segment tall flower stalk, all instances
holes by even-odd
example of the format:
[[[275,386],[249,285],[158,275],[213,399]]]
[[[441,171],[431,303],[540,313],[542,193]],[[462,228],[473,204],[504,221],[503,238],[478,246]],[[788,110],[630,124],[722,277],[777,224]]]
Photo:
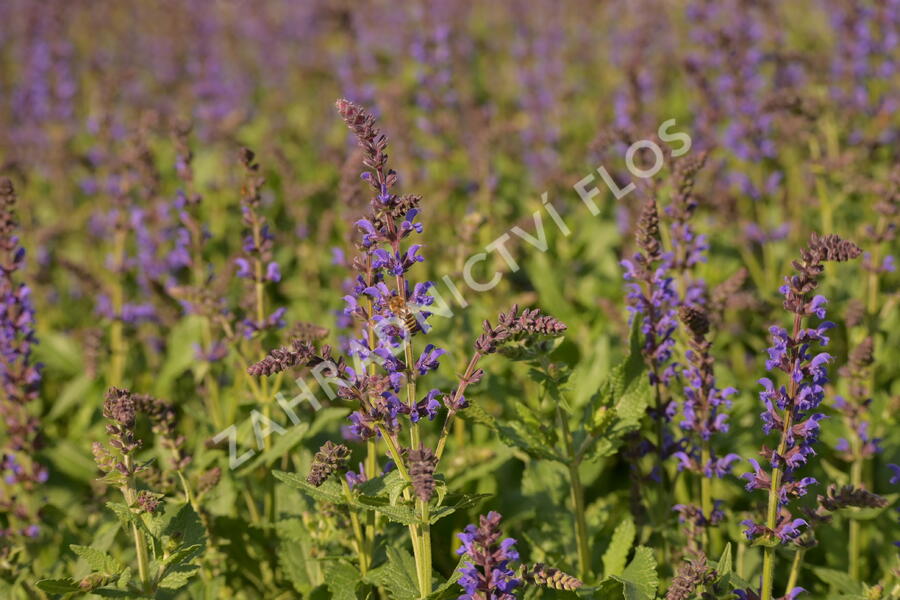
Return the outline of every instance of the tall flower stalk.
[[[416,220],[420,196],[399,196],[391,191],[397,182],[397,173],[388,167],[387,138],[376,125],[374,116],[363,108],[346,100],[338,100],[337,110],[355,136],[363,152],[364,171],[362,177],[374,192],[369,215],[355,223],[361,234],[361,256],[354,260],[354,267],[359,273],[352,295],[347,296],[345,313],[362,322],[362,336],[351,343],[350,353],[369,374],[351,372],[357,384],[367,386],[375,381],[374,365],[379,363],[387,375],[382,384],[380,406],[363,404],[363,409],[352,416],[355,432],[363,439],[373,440],[378,435],[384,440],[398,469],[409,480],[396,436],[399,432],[395,425],[398,413],[409,414],[409,448],[417,449],[421,444],[418,420],[423,417],[433,419],[439,406],[436,390],[431,391],[421,401],[416,397],[417,378],[437,368],[443,351],[428,343],[418,361],[413,354],[412,335],[427,327],[425,321],[430,313],[421,309],[434,301],[427,293],[432,284],[427,282],[411,286],[405,275],[413,265],[425,259],[418,254],[421,244],[412,244],[404,251],[400,245],[404,239],[424,229]],[[427,503],[420,498],[415,501],[423,524],[410,526],[420,588],[423,592],[431,590],[430,531]],[[373,472],[374,445],[369,445],[369,470]],[[405,391],[405,403],[396,395]],[[403,360],[395,356],[402,349]]]
[[[867,337],[850,352],[849,361],[838,373],[848,381],[848,398],[840,396],[835,399],[835,407],[843,416],[847,437],[838,441],[837,449],[843,459],[850,464],[850,483],[856,488],[864,488],[864,463],[880,451],[880,439],[873,436],[871,431],[870,408],[872,400],[869,388],[870,377],[874,360],[874,342],[872,337]],[[854,579],[858,579],[860,574],[860,522],[852,518],[849,523],[848,542],[848,572]]]
[[[672,254],[664,252],[661,239],[659,215],[656,201],[651,199],[644,204],[639,218],[636,239],[639,249],[630,260],[620,261],[625,270],[624,277],[626,281],[628,309],[632,316],[641,315],[641,332],[644,338],[642,353],[648,369],[650,384],[654,387],[655,403],[650,411],[656,428],[655,448],[657,457],[656,476],[663,477],[665,472],[663,462],[670,456],[673,446],[666,427],[673,417],[676,408],[669,393],[668,385],[676,373],[676,365],[671,362],[675,340],[673,335],[677,327],[676,313],[678,298],[670,271],[672,263]]]
[[[745,521],[747,538],[765,547],[760,600],[771,600],[774,580],[776,547],[797,540],[807,522],[791,515],[788,506],[792,499],[806,494],[809,486],[817,483],[813,477],[798,478],[797,472],[815,452],[813,447],[818,438],[820,421],[825,415],[816,411],[824,399],[828,363],[832,357],[825,352],[811,353],[814,345],[825,346],[829,341],[826,333],[834,324],[824,321],[826,297],[813,295],[826,262],[842,262],[858,257],[862,251],[858,246],[835,235],[819,236],[813,233],[807,247],[792,264],[796,273],[788,278],[780,290],[784,297],[784,308],[794,316],[791,333],[779,326],[770,327],[773,343],[766,366],[770,372],[784,372],[788,378],[788,385],[777,386],[769,377],[759,380],[764,389],[759,396],[766,410],[761,415],[764,433],[779,432],[779,439],[776,449],[763,448],[761,454],[770,464],[771,472],[765,471],[754,458],[750,460],[755,472],[745,474],[748,490],[760,489],[769,491],[765,523]],[[804,322],[813,315],[821,321],[815,327],[805,327]]]
[[[0,178],[0,385],[2,389],[0,411],[5,429],[2,466],[3,478],[0,499],[0,513],[5,517],[0,534],[0,558],[6,560],[5,538],[13,539],[34,538],[40,534],[40,518],[36,507],[29,497],[36,487],[48,479],[48,471],[35,456],[40,447],[40,423],[29,407],[38,397],[41,379],[41,365],[33,361],[32,352],[37,340],[34,333],[35,317],[29,286],[16,280],[24,265],[25,249],[20,245],[15,211],[17,197],[12,182],[6,178]]]
[[[710,321],[707,311],[701,306],[683,306],[679,310],[679,317],[689,333],[688,344],[689,348],[685,354],[688,364],[683,372],[685,383],[685,398],[681,426],[688,436],[686,448],[674,454],[680,461],[679,468],[696,473],[700,480],[700,514],[683,506],[676,506],[683,520],[692,519],[694,525],[704,531],[704,537],[708,538],[708,528],[721,520],[722,514],[713,498],[712,483],[715,478],[721,478],[730,472],[733,464],[741,458],[736,454],[717,456],[712,443],[714,435],[728,432],[727,410],[730,406],[729,397],[737,391],[733,388],[719,389],[716,384],[713,358],[710,351],[712,344],[708,337],[710,329]],[[688,540],[690,550],[696,540]]]

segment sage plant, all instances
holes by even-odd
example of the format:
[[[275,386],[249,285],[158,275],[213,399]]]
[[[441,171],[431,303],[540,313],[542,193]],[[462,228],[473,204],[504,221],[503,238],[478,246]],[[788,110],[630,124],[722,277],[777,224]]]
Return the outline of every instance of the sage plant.
[[[763,387],[760,397],[765,409],[761,416],[764,434],[775,432],[780,436],[775,449],[764,448],[761,453],[771,467],[771,471],[765,470],[755,459],[749,459],[755,471],[745,474],[748,491],[760,489],[769,492],[765,523],[745,521],[747,538],[764,546],[764,556],[760,600],[772,600],[776,547],[796,540],[808,522],[792,515],[788,506],[793,499],[804,495],[816,481],[811,477],[799,477],[798,471],[815,453],[814,447],[819,435],[819,423],[825,415],[817,410],[824,399],[828,364],[833,358],[825,352],[813,353],[813,347],[828,345],[829,339],[825,333],[834,325],[825,320],[827,299],[820,295],[813,295],[826,262],[842,262],[858,257],[862,251],[855,244],[836,235],[820,236],[814,233],[799,259],[792,263],[796,273],[787,279],[780,290],[784,297],[783,307],[794,317],[791,333],[779,326],[770,327],[773,344],[768,351],[767,369],[774,373],[781,371],[787,375],[788,384],[779,386],[769,378],[759,380]],[[814,316],[821,321],[811,327],[805,323]]]
[[[656,478],[663,477],[663,463],[677,447],[666,427],[674,416],[677,409],[667,386],[677,373],[677,366],[671,362],[675,340],[673,335],[677,327],[677,314],[678,297],[670,271],[672,256],[663,249],[660,231],[660,222],[656,200],[650,199],[643,205],[637,227],[636,238],[639,249],[630,260],[621,261],[625,274],[628,308],[633,318],[639,315],[643,342],[642,351],[648,370],[649,381],[655,392],[655,404],[649,411],[655,424],[656,431],[655,448],[657,459],[654,474]]]
[[[696,473],[700,480],[700,513],[688,510],[683,506],[676,506],[682,519],[693,518],[697,527],[704,529],[717,524],[724,517],[712,495],[712,480],[723,477],[730,472],[735,462],[740,461],[740,456],[733,453],[718,457],[712,441],[728,431],[727,411],[731,404],[729,398],[737,391],[733,388],[719,389],[716,384],[711,346],[708,336],[710,329],[710,320],[706,310],[700,306],[682,305],[679,310],[679,317],[689,333],[688,344],[689,348],[685,354],[688,364],[682,371],[685,398],[683,407],[681,427],[687,434],[687,446],[673,455],[679,460],[679,469]],[[689,550],[694,547],[695,541],[689,539],[688,546]]]
[[[32,354],[37,341],[34,330],[35,318],[31,288],[19,280],[25,263],[25,248],[21,245],[15,213],[17,196],[11,179],[0,177],[0,383],[2,387],[0,411],[5,427],[2,467],[4,485],[0,494],[0,514],[4,518],[0,530],[0,552],[5,560],[12,545],[24,539],[35,538],[41,533],[41,521],[36,500],[33,496],[48,479],[48,470],[35,455],[41,446],[39,418],[33,414],[32,407],[40,392],[42,366],[34,360]]]

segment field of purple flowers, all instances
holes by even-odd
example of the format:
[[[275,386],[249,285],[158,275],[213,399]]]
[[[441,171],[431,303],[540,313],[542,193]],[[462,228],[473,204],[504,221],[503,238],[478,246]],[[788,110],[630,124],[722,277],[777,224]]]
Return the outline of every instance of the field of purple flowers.
[[[0,445],[0,599],[141,598],[368,600],[654,600],[900,600],[900,309],[895,261],[900,203],[900,0],[596,0],[212,1],[0,0]]]

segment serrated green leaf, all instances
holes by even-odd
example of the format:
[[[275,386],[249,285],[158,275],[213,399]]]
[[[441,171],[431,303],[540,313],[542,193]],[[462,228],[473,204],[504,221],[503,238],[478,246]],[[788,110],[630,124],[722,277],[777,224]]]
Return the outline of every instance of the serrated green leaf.
[[[359,495],[352,506],[366,510],[374,510],[384,515],[389,519],[395,522],[407,525],[419,523],[421,521],[412,507],[403,504],[391,505],[387,499],[382,497],[371,497]]]
[[[356,590],[361,581],[361,577],[359,572],[354,566],[342,561],[334,561],[327,569],[325,575],[326,584],[332,593],[332,600],[356,600]]]
[[[624,585],[624,600],[651,600],[655,598],[658,585],[658,576],[656,570],[656,562],[651,549],[640,545],[635,552],[635,556],[618,578]]]
[[[279,545],[278,559],[281,569],[290,581],[296,592],[304,595],[309,594],[312,587],[312,581],[309,570],[309,563],[315,560],[308,554],[308,545],[283,539]]]
[[[390,593],[390,597],[396,600],[414,600],[420,597],[417,578],[415,562],[412,556],[404,550],[389,546],[387,550],[387,562],[368,573],[367,580],[379,586],[386,588]]]
[[[459,589],[457,582],[462,574],[459,569],[463,567],[466,561],[471,560],[469,556],[464,554],[459,559],[449,579],[434,590],[431,594],[427,596],[427,600],[447,600],[458,597],[459,593]]]
[[[117,502],[106,502],[106,507],[112,510],[120,521],[125,524],[129,524],[134,521],[138,521],[137,516],[126,504]]]
[[[611,539],[610,544],[602,558],[604,569],[603,573],[605,577],[622,574],[625,568],[627,557],[630,551],[636,535],[636,528],[633,519],[629,518],[617,526]]]
[[[183,563],[202,553],[204,546],[199,544],[188,546],[186,546],[167,556],[163,561],[163,565],[175,565]]]
[[[455,512],[461,510],[474,506],[479,503],[482,499],[490,497],[490,494],[477,494],[473,495],[459,494],[448,495],[445,504],[432,510],[429,522],[433,524]]]
[[[89,566],[95,571],[103,574],[116,575],[126,568],[117,560],[105,552],[91,547],[72,544],[69,547],[74,553],[86,561]]]
[[[345,505],[349,503],[344,496],[340,484],[330,479],[324,482],[321,486],[317,487],[310,484],[303,478],[295,474],[277,470],[272,472],[275,478],[281,481],[290,487],[297,489],[315,500],[327,502],[339,505]]]
[[[66,578],[64,579],[49,579],[39,580],[36,584],[38,588],[48,593],[57,594],[62,594],[76,592],[81,590],[71,578]]]
[[[832,569],[818,567],[812,569],[816,576],[835,590],[845,594],[860,595],[864,592],[864,588],[862,584],[851,577],[845,572]]]
[[[408,486],[408,483],[397,470],[393,470],[388,473],[363,482],[359,484],[354,488],[354,492],[371,497],[376,497],[383,496],[388,498],[390,504],[396,504],[397,500],[404,489]]]
[[[459,414],[467,420],[486,426],[494,431],[496,428],[496,419],[485,411],[478,403],[473,403]]]
[[[199,546],[202,551],[206,544],[206,531],[200,518],[189,503],[185,503],[180,508],[166,525],[162,533],[165,536],[177,540],[183,548]]]
[[[170,569],[160,582],[159,587],[174,590],[178,589],[186,585],[199,569],[199,567],[194,565],[181,565]]]
[[[517,421],[510,421],[505,423],[498,423],[496,429],[501,440],[506,444],[520,449],[533,458],[564,462],[564,458],[552,451],[553,441],[537,428],[529,427],[525,423]]]

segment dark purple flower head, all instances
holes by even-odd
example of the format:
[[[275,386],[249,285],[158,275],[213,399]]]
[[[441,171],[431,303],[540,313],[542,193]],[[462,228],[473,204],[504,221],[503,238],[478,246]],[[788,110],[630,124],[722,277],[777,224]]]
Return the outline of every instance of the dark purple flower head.
[[[340,473],[346,469],[346,465],[350,455],[350,450],[345,446],[341,444],[335,444],[330,441],[327,441],[314,456],[310,471],[307,477],[307,482],[317,487],[321,486],[333,473]]]
[[[706,253],[708,246],[705,236],[696,233],[691,221],[699,205],[693,191],[695,177],[706,162],[707,152],[701,152],[678,161],[674,168],[675,195],[670,205],[665,210],[671,221],[672,242],[674,253],[671,266],[673,271],[682,273],[699,263],[706,261]]]

